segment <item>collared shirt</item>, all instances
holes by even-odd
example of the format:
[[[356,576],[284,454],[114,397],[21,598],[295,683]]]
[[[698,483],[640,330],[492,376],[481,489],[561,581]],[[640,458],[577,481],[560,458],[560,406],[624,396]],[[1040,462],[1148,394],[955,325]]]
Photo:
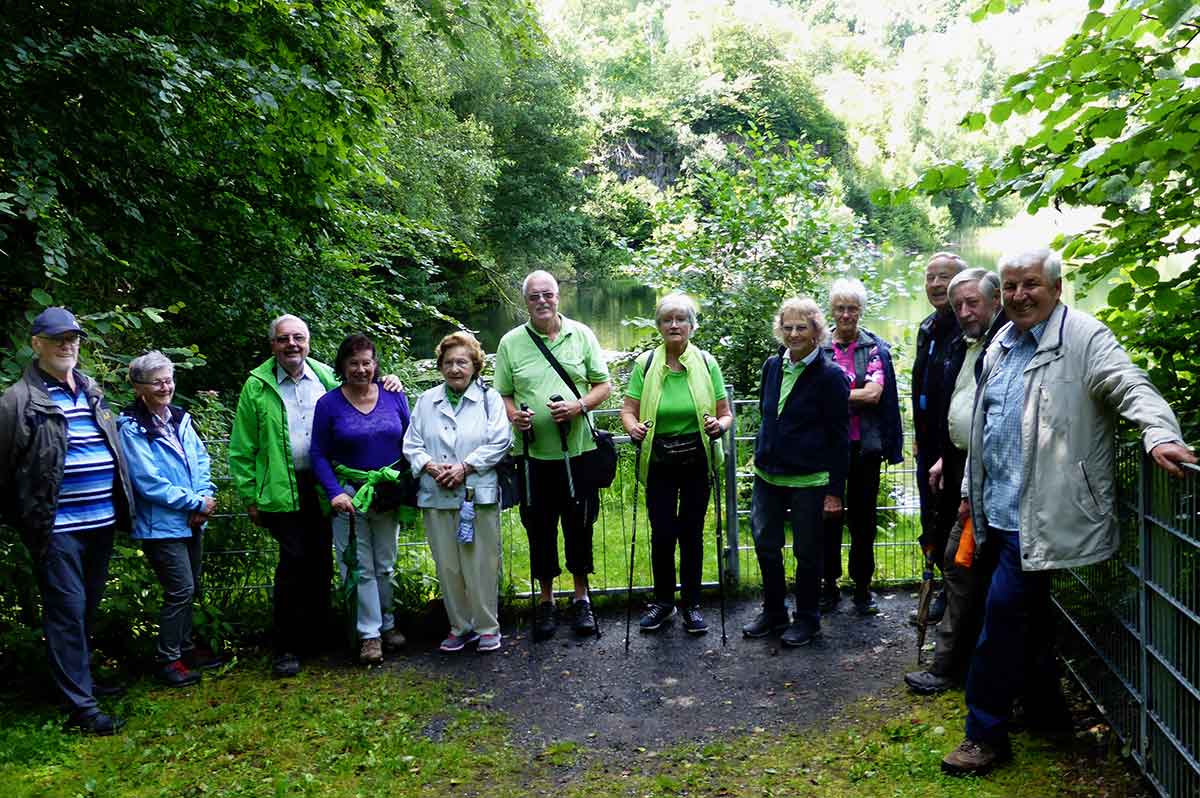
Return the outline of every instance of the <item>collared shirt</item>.
[[[186,464],[187,460],[178,432],[177,425],[172,422],[169,407],[164,407],[162,416],[151,412],[149,414],[152,422],[162,438],[163,442],[179,454]]]
[[[305,471],[311,468],[310,454],[313,416],[316,402],[327,392],[318,377],[306,362],[300,380],[294,379],[280,364],[276,363],[275,374],[287,416],[288,430],[295,471]]]
[[[1023,476],[1023,455],[1021,445],[1021,426],[1025,395],[1024,370],[1035,354],[1046,325],[1045,320],[1023,334],[1014,325],[999,343],[1003,350],[985,385],[982,410],[985,414],[983,429],[983,505],[989,527],[1016,532],[1019,522],[1019,502]]]
[[[777,410],[777,416],[782,414],[786,402],[798,378],[805,368],[813,362],[819,353],[819,347],[814,347],[800,362],[793,362],[788,351],[781,354],[783,372],[781,381],[780,394]]]
[[[819,347],[815,347],[812,351],[798,362],[793,362],[787,351],[781,355],[782,373],[777,415],[781,415],[787,399],[804,369],[814,361],[819,353]],[[822,487],[829,484],[829,472],[822,472],[800,475],[775,475],[769,474],[755,465],[755,474],[769,484],[781,487],[799,488],[812,487]]]
[[[976,384],[975,377],[975,365],[983,350],[983,339],[964,339],[966,346],[963,362],[956,379],[948,408],[948,434],[953,445],[961,451],[966,451],[969,447],[971,424],[974,406]]]
[[[852,388],[863,387],[855,385],[857,377],[855,362],[855,352],[859,345],[858,338],[848,344],[844,344],[832,339],[833,360],[849,378]],[[885,388],[885,373],[877,345],[872,347],[865,374],[865,381]],[[851,403],[849,410],[849,441],[861,441],[861,421],[859,409]]]
[[[73,392],[67,384],[42,372],[47,394],[64,414],[67,424],[67,447],[52,534],[75,533],[112,526],[116,521],[114,501],[114,479],[116,475],[116,461],[98,424],[86,393],[78,384]]]

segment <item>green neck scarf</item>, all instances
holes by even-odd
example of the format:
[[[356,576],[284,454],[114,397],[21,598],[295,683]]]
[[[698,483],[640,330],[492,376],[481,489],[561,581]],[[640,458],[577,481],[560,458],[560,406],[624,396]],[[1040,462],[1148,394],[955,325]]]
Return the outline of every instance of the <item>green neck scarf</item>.
[[[679,360],[685,371],[700,430],[700,437],[711,469],[714,464],[719,468],[724,461],[723,448],[719,440],[713,441],[704,431],[704,415],[716,415],[716,400],[708,365],[703,351],[690,343],[680,356]],[[648,374],[644,374],[642,396],[640,402],[639,421],[655,420],[668,370],[665,344],[660,344],[654,351]],[[641,447],[641,456],[639,461],[638,478],[645,482],[651,457],[654,433],[653,425],[648,431]],[[650,354],[638,358],[644,369]]]
[[[453,408],[457,409],[458,406],[465,392],[461,393],[455,391],[446,384],[445,387],[445,393],[447,400]]]
[[[341,464],[334,464],[334,470],[336,475],[343,480],[361,484],[357,491],[352,499],[352,504],[357,512],[364,513],[368,511],[372,503],[376,484],[383,482],[398,482],[402,476],[401,472],[394,468],[397,463],[374,470],[364,470],[352,468]]]

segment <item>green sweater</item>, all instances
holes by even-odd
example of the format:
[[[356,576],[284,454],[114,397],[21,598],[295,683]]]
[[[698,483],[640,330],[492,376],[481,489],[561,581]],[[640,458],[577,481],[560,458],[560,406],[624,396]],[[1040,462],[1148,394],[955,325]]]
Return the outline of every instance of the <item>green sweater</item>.
[[[259,510],[270,512],[293,512],[300,509],[286,413],[275,375],[276,358],[272,357],[251,372],[240,394],[228,448],[230,474],[238,496],[245,505],[255,504]],[[337,386],[336,376],[329,367],[310,358],[306,362],[328,391]]]

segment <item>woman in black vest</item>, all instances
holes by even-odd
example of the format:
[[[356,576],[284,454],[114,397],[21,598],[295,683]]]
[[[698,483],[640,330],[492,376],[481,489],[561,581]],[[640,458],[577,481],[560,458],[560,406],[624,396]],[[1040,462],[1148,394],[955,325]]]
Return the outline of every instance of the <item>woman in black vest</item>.
[[[763,364],[760,392],[761,426],[757,437],[754,461],[755,478],[752,499],[752,531],[764,586],[763,612],[742,630],[746,637],[761,637],[781,631],[784,646],[803,646],[820,632],[819,596],[822,560],[823,516],[840,514],[848,457],[848,381],[840,369],[826,358],[818,345],[825,335],[824,317],[816,303],[807,297],[785,300],[774,319],[774,336],[783,346]],[[796,564],[794,613],[789,623],[785,600],[787,590],[782,551],[785,541],[784,525],[790,520]]]

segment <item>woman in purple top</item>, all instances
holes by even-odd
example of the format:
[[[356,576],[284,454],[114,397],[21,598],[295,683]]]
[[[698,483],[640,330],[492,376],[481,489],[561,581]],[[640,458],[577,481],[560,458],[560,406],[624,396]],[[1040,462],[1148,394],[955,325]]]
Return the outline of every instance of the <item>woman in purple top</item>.
[[[339,477],[335,470],[336,464],[366,472],[398,464],[402,457],[402,442],[411,417],[406,394],[381,390],[377,378],[377,360],[373,341],[363,334],[348,335],[339,348],[334,367],[343,384],[323,396],[315,405],[311,445],[311,455],[314,472],[328,496],[334,511],[333,534],[343,579],[347,576],[342,558],[349,540],[349,515],[356,512],[352,499],[363,482]],[[397,507],[381,507],[379,490],[369,511],[356,513],[356,553],[360,574],[357,590],[357,629],[361,643],[359,660],[366,665],[383,661],[383,647],[396,648],[405,644],[405,638],[394,626],[391,579],[397,550]]]

